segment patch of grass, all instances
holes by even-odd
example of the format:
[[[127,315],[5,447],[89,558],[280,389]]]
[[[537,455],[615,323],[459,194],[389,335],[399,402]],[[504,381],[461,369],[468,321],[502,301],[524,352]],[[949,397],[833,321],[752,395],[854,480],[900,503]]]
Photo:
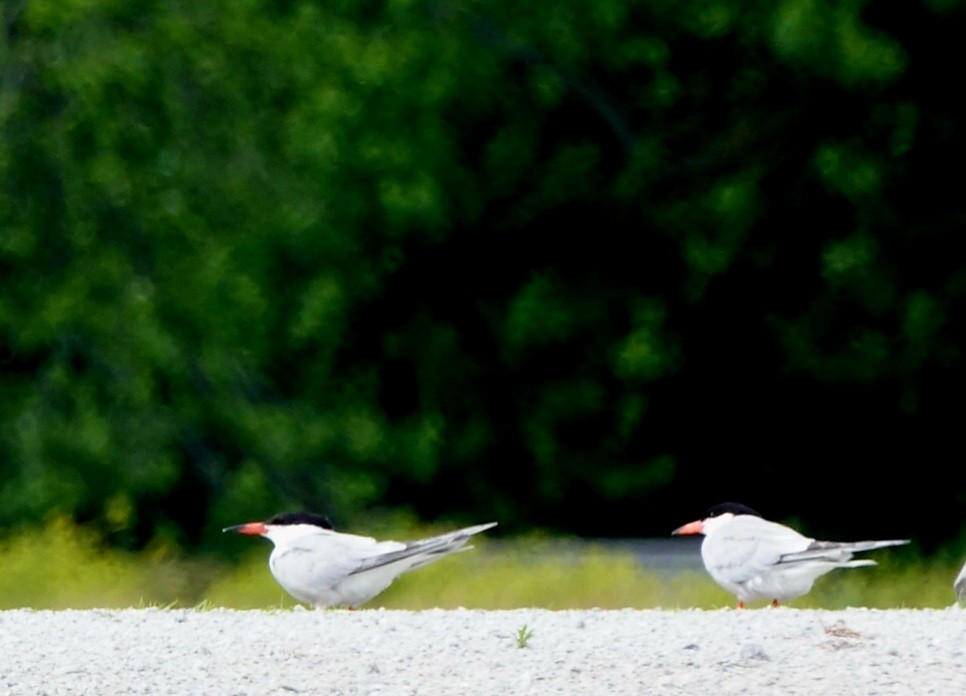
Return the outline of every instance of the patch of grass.
[[[459,608],[510,609],[524,607],[567,609],[694,606],[681,590],[690,590],[690,595],[706,604],[722,592],[712,583],[708,586],[700,575],[692,573],[671,575],[649,572],[638,564],[631,555],[592,549],[578,555],[554,556],[551,542],[524,540],[513,544],[501,544],[499,550],[489,551],[483,543],[476,543],[476,550],[445,559],[401,577],[385,592],[366,605],[390,608],[424,609],[429,608]]]
[[[794,607],[836,609],[850,607],[885,608],[939,608],[951,606],[955,597],[952,585],[956,572],[943,558],[907,561],[897,552],[864,555],[877,561],[879,566],[836,570],[818,579],[810,593],[792,603]]]
[[[175,608],[178,604],[178,600],[172,600],[167,602],[153,601],[146,601],[142,596],[132,608],[140,610],[149,610],[153,609],[160,610],[166,610]],[[96,605],[101,607],[106,605]]]
[[[191,606],[201,611],[216,607],[286,609],[298,604],[277,585],[268,568],[269,542],[253,543],[234,564],[188,557],[172,547],[159,546],[134,554],[103,547],[92,533],[58,518],[43,528],[22,531],[1,541],[0,609],[26,607],[41,609]],[[476,549],[450,557],[402,576],[385,592],[362,607],[403,609],[454,608],[512,609],[524,607],[563,609],[665,608],[670,609],[734,607],[734,598],[716,585],[704,571],[658,572],[638,563],[631,555],[592,548],[561,556],[547,540],[520,539],[512,542],[491,543],[484,537],[474,541]],[[817,580],[812,593],[791,603],[792,607],[835,609],[853,606],[884,608],[950,607],[956,597],[951,585],[960,565],[952,555],[920,560],[898,552],[874,554],[879,567],[835,571]],[[379,535],[390,538],[415,538],[438,530],[408,529],[398,534],[388,530]]]
[[[258,549],[246,553],[236,565],[227,568],[211,578],[202,599],[212,605],[240,609],[270,608],[275,609],[291,608],[299,604],[280,587],[271,574],[268,565],[268,557],[272,547],[268,543],[258,544]]]
[[[200,595],[209,575],[217,570],[211,564],[186,559],[174,548],[159,546],[135,554],[104,548],[95,534],[64,519],[55,518],[42,528],[22,530],[0,541],[3,571],[0,575],[0,608],[79,609],[99,607],[166,606],[186,598],[191,602]]]
[[[516,637],[516,646],[521,649],[528,647],[529,643],[533,636],[533,630],[524,624],[517,630]]]

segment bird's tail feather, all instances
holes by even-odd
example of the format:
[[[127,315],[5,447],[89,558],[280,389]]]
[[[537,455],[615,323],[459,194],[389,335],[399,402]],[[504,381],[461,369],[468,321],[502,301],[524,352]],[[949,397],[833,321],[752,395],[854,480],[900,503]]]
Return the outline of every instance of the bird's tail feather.
[[[472,548],[466,546],[467,541],[474,535],[496,526],[496,521],[465,528],[437,536],[408,543],[404,548],[375,556],[362,563],[352,574],[356,574],[409,559],[411,568],[422,566],[451,553]]]
[[[856,560],[851,560],[842,564],[840,567],[849,568],[862,567],[875,566],[879,564],[875,561],[870,559],[854,559]]]

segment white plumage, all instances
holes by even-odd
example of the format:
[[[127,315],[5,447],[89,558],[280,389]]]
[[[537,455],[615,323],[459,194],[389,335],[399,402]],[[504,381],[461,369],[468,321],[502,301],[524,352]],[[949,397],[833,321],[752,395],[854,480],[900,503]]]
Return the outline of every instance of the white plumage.
[[[343,533],[309,522],[299,522],[296,514],[278,516],[264,523],[251,523],[224,530],[263,536],[275,544],[269,560],[270,570],[280,585],[295,598],[314,606],[345,606],[354,607],[367,601],[383,591],[401,574],[430,563],[454,552],[471,548],[466,545],[470,537],[494,526],[496,522],[472,526],[445,534],[411,542],[379,541],[371,537]],[[295,520],[282,523],[272,522],[283,518]]]
[[[783,525],[763,519],[751,509],[738,504],[725,504],[711,509],[705,518],[675,530],[676,534],[705,534],[700,552],[705,568],[718,584],[736,596],[740,608],[746,602],[765,600],[775,603],[786,602],[809,592],[817,578],[837,568],[851,568],[875,565],[875,560],[852,558],[855,553],[886,547],[907,544],[908,540],[867,541],[857,542],[833,542],[817,541]]]

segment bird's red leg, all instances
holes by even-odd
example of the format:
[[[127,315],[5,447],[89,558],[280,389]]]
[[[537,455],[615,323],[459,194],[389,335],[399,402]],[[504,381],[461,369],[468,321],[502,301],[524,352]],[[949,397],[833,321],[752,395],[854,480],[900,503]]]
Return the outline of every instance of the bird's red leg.
[[[737,603],[737,609],[743,609],[745,608],[745,604],[744,601],[739,600]]]
[[[771,604],[774,607],[779,607],[780,605],[778,600],[774,598]]]

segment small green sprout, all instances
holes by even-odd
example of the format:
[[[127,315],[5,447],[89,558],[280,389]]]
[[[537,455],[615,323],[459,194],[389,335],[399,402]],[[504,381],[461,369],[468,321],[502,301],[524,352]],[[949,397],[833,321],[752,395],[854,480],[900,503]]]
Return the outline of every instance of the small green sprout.
[[[533,635],[533,630],[524,624],[517,630],[516,637],[516,644],[518,648],[526,648]]]

